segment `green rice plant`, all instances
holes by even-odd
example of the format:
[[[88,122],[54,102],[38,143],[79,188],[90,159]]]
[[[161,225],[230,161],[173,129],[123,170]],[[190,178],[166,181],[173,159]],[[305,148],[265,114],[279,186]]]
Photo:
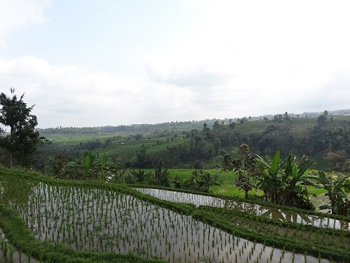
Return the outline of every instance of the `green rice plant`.
[[[42,223],[37,237],[50,236],[51,232],[58,233],[58,228],[63,229],[67,232],[66,236],[70,236],[73,241],[72,247],[80,246],[76,240],[75,236],[78,235],[82,237],[82,243],[87,242],[90,244],[90,249],[104,251],[109,249],[107,236],[116,236],[117,233],[121,233],[124,237],[122,245],[118,251],[116,247],[116,253],[121,253],[128,250],[134,244],[138,244],[134,240],[142,238],[141,228],[136,228],[135,225],[139,222],[135,217],[134,211],[148,211],[147,213],[142,212],[142,218],[151,224],[144,225],[143,220],[140,225],[143,225],[142,232],[147,233],[154,238],[153,244],[159,244],[161,238],[165,240],[164,244],[167,244],[169,235],[164,233],[164,226],[167,231],[171,231],[170,226],[172,221],[179,225],[179,230],[173,232],[175,237],[175,232],[182,235],[177,237],[176,240],[180,240],[183,236],[185,239],[185,247],[191,250],[185,250],[186,260],[194,261],[190,257],[198,255],[195,251],[197,246],[191,247],[192,244],[198,244],[197,240],[193,243],[193,237],[201,236],[198,231],[203,231],[203,240],[200,244],[209,244],[214,240],[215,247],[209,253],[209,255],[220,253],[219,260],[224,260],[232,245],[227,240],[231,238],[234,244],[236,243],[241,255],[245,260],[250,255],[251,260],[253,253],[252,247],[257,245],[244,240],[236,239],[220,230],[205,225],[197,229],[198,225],[202,226],[202,223],[195,222],[196,226],[192,225],[193,220],[184,215],[179,216],[169,210],[157,207],[143,201],[138,201],[134,198],[108,190],[87,188],[83,191],[78,190],[76,186],[62,187],[53,186],[52,191],[48,191],[49,195],[53,192],[61,192],[61,195],[54,196],[50,196],[50,201],[40,198],[37,202],[33,196],[33,212],[42,204],[46,202],[48,213],[52,219],[56,216],[57,211],[61,212],[63,220],[57,221],[57,229],[53,228],[53,223],[51,229],[47,226],[44,212],[40,219]],[[58,205],[58,209],[53,209],[54,200],[72,200],[74,196],[76,202],[82,205],[78,200],[85,199],[86,209],[80,209],[85,211],[83,216],[79,216],[79,209],[72,207],[73,203],[69,202]],[[80,221],[82,217],[89,218],[90,222],[86,228],[93,227],[92,221],[95,221],[97,229],[92,228],[88,231],[79,230],[87,224],[75,224],[76,220]],[[157,254],[165,257],[166,251],[157,246]],[[106,229],[104,219],[107,219],[108,223],[115,225]],[[177,241],[171,244],[177,245],[176,252],[183,244],[178,244]],[[97,238],[103,234],[107,234],[100,241],[96,242]],[[37,217],[33,217],[29,224],[35,224]],[[145,253],[149,256],[153,256],[150,249]],[[151,247],[149,242],[140,242],[148,245],[147,248]],[[84,198],[76,197],[76,195],[84,194]],[[107,195],[111,197],[108,205],[106,204],[108,200]],[[197,249],[202,252],[204,257],[204,246],[203,249]],[[89,202],[94,209],[88,208]],[[59,238],[57,239],[61,244],[63,239]],[[126,216],[128,221],[123,221]],[[157,199],[155,202],[161,204]],[[97,207],[104,207],[98,210]],[[253,223],[249,225],[253,228]],[[203,241],[208,239],[208,243]],[[118,205],[119,209],[115,209]],[[138,231],[137,235],[134,231]],[[88,199],[93,200],[88,202]],[[61,189],[56,191],[57,188]],[[252,219],[256,222],[255,218]],[[171,253],[169,253],[171,259]]]

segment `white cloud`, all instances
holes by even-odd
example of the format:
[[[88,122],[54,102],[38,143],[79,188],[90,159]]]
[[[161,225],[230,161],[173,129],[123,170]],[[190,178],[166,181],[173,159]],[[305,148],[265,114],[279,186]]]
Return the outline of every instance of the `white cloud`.
[[[350,35],[346,33],[350,22],[348,12],[350,5],[348,1],[245,1],[217,0],[219,1],[193,0],[192,4],[196,3],[202,11],[202,20],[194,31],[190,32],[186,38],[180,39],[170,47],[147,55],[145,61],[151,76],[159,76],[155,80],[182,86],[185,79],[189,89],[195,90],[191,83],[198,83],[196,90],[197,102],[205,107],[209,107],[208,115],[215,117],[223,117],[231,115],[253,115],[277,112],[312,110],[318,110],[337,106],[337,101],[343,101],[339,96],[350,96],[350,89],[342,89],[338,83],[329,88],[340,71],[350,72]],[[198,73],[205,69],[205,74],[201,76],[203,81],[209,76],[224,76],[227,81],[222,82],[219,78],[210,85],[216,90],[208,93],[204,85],[197,81]],[[173,76],[184,76],[185,78],[177,79]],[[343,103],[339,103],[343,107],[347,106]],[[215,110],[220,107],[222,111]],[[312,102],[318,100],[317,104]]]
[[[8,59],[0,58],[0,86],[8,89],[2,91],[9,94],[9,87],[14,87],[17,94],[25,93],[25,101],[30,105],[35,104],[34,113],[38,118],[40,127],[73,126],[91,126],[114,125],[138,123],[153,123],[170,121],[193,120],[212,118],[227,118],[289,112],[300,113],[306,111],[321,111],[325,109],[332,109],[347,108],[350,94],[350,76],[349,71],[329,74],[324,77],[315,75],[316,81],[312,78],[307,82],[303,71],[295,73],[292,77],[285,73],[271,80],[262,73],[254,75],[250,78],[238,77],[219,84],[201,89],[200,85],[188,86],[179,85],[176,81],[160,81],[152,79],[118,76],[103,72],[93,72],[79,68],[73,65],[59,66],[52,65],[46,60],[34,57],[25,57],[18,59]],[[266,86],[254,86],[261,82]]]
[[[347,99],[350,95],[350,36],[347,32],[350,19],[347,12],[350,6],[349,1],[279,1],[186,0],[182,0],[182,7],[197,11],[198,21],[187,30],[187,35],[181,34],[167,46],[157,46],[153,49],[137,49],[131,57],[125,49],[120,51],[128,62],[120,66],[127,77],[116,70],[108,72],[98,72],[71,65],[68,55],[64,66],[57,66],[54,62],[33,56],[14,58],[0,58],[0,85],[3,89],[14,87],[18,93],[25,92],[29,104],[36,104],[35,110],[41,127],[68,126],[89,126],[163,122],[168,121],[250,116],[288,112],[321,111],[348,107]],[[16,28],[46,21],[43,9],[49,5],[49,1],[0,1],[0,42],[5,33]],[[101,35],[101,42],[108,40],[108,36]],[[95,54],[100,54],[98,50],[90,50]]]
[[[0,41],[3,41],[4,35],[11,30],[31,24],[39,24],[47,22],[47,18],[45,16],[43,12],[45,8],[49,6],[51,0],[0,0]]]
[[[126,124],[152,122],[162,122],[182,118],[186,118],[191,98],[191,92],[179,92],[177,87],[165,84],[161,85],[146,79],[127,78],[102,72],[92,72],[69,65],[61,67],[52,65],[45,60],[33,57],[26,57],[12,60],[0,58],[0,87],[9,87],[2,92],[9,93],[10,87],[14,87],[17,94],[25,93],[25,100],[29,105],[36,104],[34,112],[38,117],[40,127],[73,126],[92,126]]]

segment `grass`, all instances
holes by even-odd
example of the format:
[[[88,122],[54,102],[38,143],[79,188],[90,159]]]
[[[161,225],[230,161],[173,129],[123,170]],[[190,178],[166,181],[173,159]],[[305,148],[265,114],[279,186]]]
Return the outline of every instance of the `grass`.
[[[290,223],[280,223],[244,213],[239,213],[225,209],[198,207],[165,201],[140,193],[125,186],[100,183],[57,180],[30,173],[0,170],[0,175],[11,180],[6,186],[7,191],[6,198],[12,193],[11,200],[19,199],[17,209],[21,210],[27,223],[34,226],[45,240],[50,240],[53,229],[57,233],[64,234],[58,239],[72,240],[78,244],[85,244],[87,237],[92,247],[102,248],[101,252],[89,252],[74,250],[60,244],[41,242],[30,235],[30,231],[18,214],[8,207],[0,205],[0,224],[4,231],[11,237],[11,241],[30,255],[37,257],[44,255],[44,261],[48,259],[46,255],[50,255],[58,262],[71,262],[68,256],[75,258],[76,262],[111,262],[109,258],[114,258],[115,262],[125,262],[118,259],[125,259],[115,254],[105,254],[109,249],[110,239],[105,239],[110,233],[114,239],[122,233],[128,236],[121,241],[126,252],[129,243],[136,245],[132,235],[138,235],[144,231],[158,238],[151,244],[157,244],[162,237],[168,242],[163,250],[182,251],[186,252],[180,257],[176,255],[174,261],[189,262],[193,259],[205,256],[210,260],[214,258],[226,262],[233,262],[234,253],[239,253],[238,258],[240,262],[269,262],[291,262],[283,258],[285,248],[309,254],[322,256],[348,262],[349,258],[348,233],[330,230],[326,233],[337,236],[337,241],[332,248],[325,250],[323,246],[323,236],[317,236],[318,230],[310,227],[310,236],[315,240],[315,244],[303,241],[306,237],[300,234],[309,228]],[[28,198],[18,199],[17,194],[18,186],[17,181],[32,182],[26,185]],[[271,254],[270,261],[259,257],[257,253],[263,253],[262,246],[266,244],[283,249],[279,251],[271,247],[266,247],[265,256]],[[290,229],[295,228],[299,241],[283,235],[286,231],[286,227]],[[84,225],[89,224],[95,225],[93,232],[84,232]],[[148,245],[153,249],[152,255],[157,255],[161,246]],[[142,259],[131,256],[125,256],[131,262],[142,262]],[[225,246],[233,241],[239,250],[234,250],[231,254],[231,247]],[[61,218],[56,213],[61,213],[64,217],[55,226],[54,218]],[[223,178],[229,181],[232,174],[222,174]],[[241,222],[238,226],[233,218],[236,214]],[[146,244],[146,252],[148,241],[141,238],[140,245]],[[125,196],[121,203],[117,202],[117,196]],[[172,230],[176,237],[172,239],[168,235]],[[263,233],[259,233],[259,227],[266,227]],[[144,220],[144,224],[138,223],[137,218]],[[189,170],[183,170],[184,176],[189,174]],[[198,221],[194,222],[190,217],[195,217]],[[150,214],[150,218],[145,217],[146,212]],[[295,256],[290,252],[285,252],[290,256]],[[74,219],[81,223],[72,223]],[[203,252],[211,250],[208,255]],[[127,199],[125,195],[133,196]],[[347,247],[343,250],[343,243]],[[168,255],[173,258],[172,252]],[[135,215],[141,212],[140,216]]]
[[[222,182],[220,186],[214,186],[210,188],[210,192],[214,194],[231,197],[236,197],[245,198],[245,192],[236,187],[233,183],[236,177],[235,173],[231,171],[226,172],[220,169],[211,169],[209,170],[204,170],[205,172],[209,172],[213,174],[219,173],[219,180]],[[184,181],[188,180],[192,175],[192,174],[195,169],[168,169],[170,179],[172,179],[176,176],[181,176]],[[317,188],[313,186],[307,186],[308,191],[310,195],[317,195],[321,194],[326,193],[326,190],[322,188]],[[263,192],[260,190],[254,190],[254,189],[249,192],[249,196],[262,196]],[[147,173],[151,173],[154,172],[154,169],[135,169],[138,170],[143,170]]]

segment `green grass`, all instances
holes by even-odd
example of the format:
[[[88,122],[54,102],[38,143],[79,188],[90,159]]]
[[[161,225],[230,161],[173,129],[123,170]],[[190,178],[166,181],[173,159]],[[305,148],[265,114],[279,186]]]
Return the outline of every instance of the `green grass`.
[[[137,198],[172,210],[187,215],[191,215],[197,219],[233,234],[252,241],[260,243],[289,250],[294,250],[301,253],[307,252],[307,254],[338,260],[341,262],[349,262],[348,238],[349,236],[348,232],[330,229],[321,231],[329,233],[329,241],[333,236],[337,237],[338,241],[334,243],[335,247],[326,247],[324,242],[312,242],[304,235],[303,237],[304,230],[310,230],[312,237],[318,239],[312,234],[319,230],[315,228],[306,226],[299,226],[298,224],[277,222],[273,220],[260,218],[260,217],[243,213],[220,208],[203,207],[196,208],[192,205],[182,204],[165,201],[143,194],[125,186],[93,182],[85,182],[58,180],[37,174],[4,169],[0,167],[0,176],[10,179],[9,184],[11,191],[7,192],[6,197],[8,197],[8,193],[12,193],[14,199],[18,194],[18,186],[23,187],[16,182],[30,182],[27,188],[29,191],[27,195],[32,191],[31,184],[40,182],[57,186],[72,186],[82,188],[104,189],[110,191],[119,191],[123,193],[129,194]],[[122,255],[103,253],[80,251],[73,250],[62,245],[57,245],[47,242],[41,242],[33,238],[28,227],[24,221],[20,219],[18,213],[14,211],[5,205],[0,205],[0,225],[9,237],[11,242],[23,251],[36,257],[43,256],[44,261],[60,262],[152,262],[152,259],[144,259],[131,255]],[[285,231],[286,227],[292,229],[299,231],[298,238],[285,237],[281,235],[281,230]],[[173,176],[177,174],[184,176],[191,176],[192,170],[180,169],[182,170],[172,169]],[[222,173],[220,175],[227,185],[234,177],[234,173]],[[234,217],[237,215],[237,220],[243,220],[238,225]],[[258,228],[267,227],[264,233]],[[347,246],[343,250],[341,242]],[[211,170],[212,174],[220,170]],[[307,238],[306,242],[303,240]]]
[[[313,194],[317,195],[322,194],[327,192],[326,190],[322,188],[318,188],[311,186],[307,186],[308,192],[311,196]]]
[[[219,173],[219,179],[222,182],[220,186],[214,186],[210,188],[210,192],[214,194],[231,197],[236,197],[245,198],[245,192],[236,187],[233,183],[236,177],[235,173],[231,171],[227,172],[220,169],[212,169],[210,170],[202,170],[209,173],[214,174]],[[191,177],[194,170],[196,169],[168,169],[170,179],[172,179],[177,175],[182,177],[183,181],[187,180]],[[322,188],[317,188],[313,186],[307,186],[308,192],[311,195],[315,194],[316,195],[326,193],[326,190]],[[260,190],[254,190],[254,189],[249,192],[249,196],[262,196],[263,192]],[[150,173],[154,172],[154,169],[134,169],[137,170],[144,170],[146,173]]]
[[[67,145],[76,145],[76,144],[88,142],[93,141],[98,139],[102,141],[103,141],[107,139],[113,137],[113,135],[107,134],[62,134],[59,134],[55,135],[50,135],[45,137],[50,140],[54,140],[55,143]]]

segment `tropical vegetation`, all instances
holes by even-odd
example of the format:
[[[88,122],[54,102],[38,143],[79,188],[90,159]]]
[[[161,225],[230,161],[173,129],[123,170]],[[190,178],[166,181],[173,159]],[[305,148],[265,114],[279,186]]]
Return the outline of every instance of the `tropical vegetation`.
[[[2,155],[2,161],[8,163],[11,168],[13,163],[28,167],[32,166],[33,160],[33,154],[44,139],[43,137],[40,137],[39,132],[34,129],[38,123],[35,115],[31,114],[34,106],[28,107],[26,103],[23,100],[24,94],[18,99],[16,95],[14,95],[15,90],[11,89],[12,98],[3,93],[0,94],[0,103],[1,107],[0,112],[0,123],[6,127],[10,127],[10,132],[4,136],[1,135],[6,131],[0,128],[0,148],[6,153]]]
[[[10,131],[0,130],[0,162],[11,169],[0,166],[0,261],[79,262],[264,262],[350,261],[350,225],[349,174],[336,175],[320,169],[324,161],[328,161],[327,167],[343,172],[348,172],[350,132],[346,118],[330,116],[327,111],[310,120],[286,113],[254,120],[250,118],[162,124],[99,128],[104,134],[87,135],[97,132],[96,128],[65,128],[40,130],[41,133],[58,136],[59,142],[46,140],[35,130],[37,119],[23,100],[23,94],[19,100],[15,94],[8,98],[3,92],[0,96],[0,123],[10,127]],[[311,199],[311,193],[323,194],[328,200],[318,208],[329,213],[316,212]],[[224,191],[229,187],[240,194],[241,198]],[[78,133],[77,137],[66,140],[72,131]],[[192,168],[180,172],[172,167]],[[306,155],[316,158],[316,163],[310,160]],[[32,172],[32,168],[40,170],[44,173]]]

